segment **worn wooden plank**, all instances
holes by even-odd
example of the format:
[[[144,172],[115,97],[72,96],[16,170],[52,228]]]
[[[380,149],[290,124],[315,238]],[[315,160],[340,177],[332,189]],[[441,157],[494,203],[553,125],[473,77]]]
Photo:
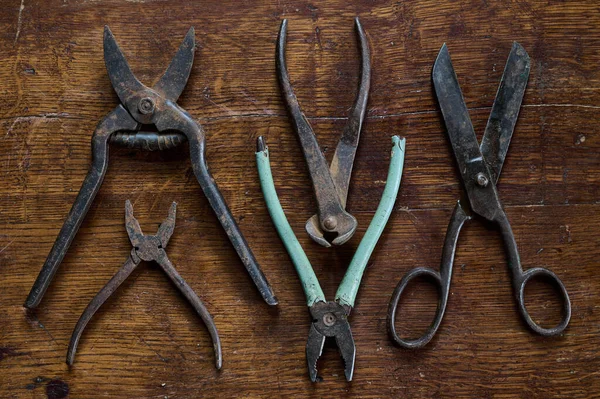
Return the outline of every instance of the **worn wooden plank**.
[[[0,9],[0,51],[0,167],[0,397],[61,399],[67,386],[71,398],[126,397],[479,397],[586,398],[599,393],[598,293],[600,134],[596,121],[600,96],[600,6],[594,1],[420,2],[241,2],[234,7],[225,2],[127,1],[10,1]],[[499,186],[526,267],[547,266],[562,278],[573,300],[573,321],[563,337],[547,339],[532,335],[517,316],[498,232],[474,221],[461,234],[449,307],[439,334],[425,350],[403,351],[391,345],[385,330],[387,303],[397,281],[410,267],[438,265],[447,222],[462,189],[430,84],[431,65],[443,41],[448,44],[476,130],[482,133],[512,40],[518,40],[532,56],[532,72],[521,113]],[[198,45],[194,70],[179,103],[203,124],[207,133],[209,166],[281,302],[276,310],[263,303],[217,222],[192,173],[186,146],[163,153],[148,154],[112,147],[110,167],[105,182],[41,306],[33,313],[21,307],[76,195],[90,162],[90,138],[97,121],[117,104],[101,59],[103,24],[109,24],[136,74],[149,85],[161,75],[190,25],[195,25]],[[348,385],[343,378],[343,365],[334,347],[327,347],[318,366],[324,382],[312,385],[307,378],[304,351],[309,321],[301,286],[266,213],[254,165],[255,137],[265,135],[270,146],[275,183],[291,224],[303,244],[328,297],[332,296],[375,210],[385,182],[392,133],[407,137],[407,154],[402,188],[388,227],[370,262],[351,322],[357,346],[355,381]],[[281,18],[289,18],[288,67],[298,97],[329,160],[356,92],[358,61],[352,18],[359,15],[372,43],[373,81],[368,111],[350,190],[348,209],[359,218],[359,231],[347,245],[334,251],[315,246],[303,231],[304,222],[316,209],[306,168],[280,98],[274,67],[275,41]],[[124,201],[132,200],[144,231],[157,229],[173,199],[179,203],[176,229],[167,251],[178,270],[204,300],[220,331],[224,353],[224,370],[216,372],[209,337],[201,323],[156,267],[143,265],[91,322],[81,341],[75,365],[70,370],[63,361],[72,329],[89,300],[120,266],[131,249],[123,225]],[[435,311],[435,289],[426,283],[408,288],[396,325],[405,335],[424,330]],[[558,304],[549,286],[537,281],[526,292],[534,317],[550,325],[558,319]]]

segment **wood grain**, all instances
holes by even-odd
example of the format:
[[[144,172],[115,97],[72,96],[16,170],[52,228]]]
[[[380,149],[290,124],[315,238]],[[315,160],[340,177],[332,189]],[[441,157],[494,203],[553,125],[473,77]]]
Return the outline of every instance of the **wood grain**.
[[[586,398],[600,395],[599,311],[600,199],[600,4],[596,1],[359,1],[355,2],[251,1],[232,2],[5,0],[0,9],[0,175],[0,398],[45,398],[346,397],[385,397]],[[446,226],[461,187],[430,82],[431,66],[442,43],[447,42],[477,133],[483,131],[512,40],[520,41],[532,58],[531,78],[498,189],[515,232],[525,268],[545,265],[562,277],[574,304],[571,325],[562,337],[547,339],[530,334],[516,313],[499,233],[480,222],[470,223],[461,234],[448,312],[436,338],[424,350],[408,351],[394,347],[385,334],[387,302],[399,278],[412,267],[438,265]],[[109,24],[138,78],[150,86],[167,66],[189,26],[195,26],[198,46],[192,75],[179,103],[206,127],[209,166],[281,303],[270,309],[257,292],[215,218],[192,173],[187,146],[162,153],[143,153],[113,147],[106,180],[43,302],[34,313],[21,307],[71,206],[90,163],[90,138],[97,121],[118,103],[103,66],[102,25]],[[267,215],[257,178],[254,156],[255,137],[265,135],[270,147],[274,176],[280,199],[328,297],[332,296],[375,210],[385,183],[392,133],[407,137],[405,172],[395,211],[368,267],[351,321],[357,348],[355,380],[347,384],[336,348],[327,345],[318,367],[323,381],[314,385],[308,380],[304,352],[309,320],[300,283]],[[359,60],[352,18],[359,15],[372,46],[373,77],[368,110],[349,195],[348,209],[359,219],[359,230],[345,247],[330,251],[310,242],[302,227],[315,208],[306,167],[280,97],[275,74],[275,41],[281,19],[289,18],[287,64],[299,100],[330,160],[357,88]],[[124,202],[130,198],[143,229],[153,231],[166,215],[171,201],[179,202],[175,233],[166,251],[176,267],[205,302],[219,329],[224,350],[224,369],[215,371],[209,336],[197,317],[156,266],[143,264],[99,312],[84,333],[73,368],[63,362],[72,329],[89,300],[119,268],[131,249],[124,228]],[[425,329],[435,310],[435,289],[426,283],[409,287],[396,325],[407,336]],[[536,318],[547,325],[557,321],[559,306],[551,288],[537,281],[527,291],[527,302]]]

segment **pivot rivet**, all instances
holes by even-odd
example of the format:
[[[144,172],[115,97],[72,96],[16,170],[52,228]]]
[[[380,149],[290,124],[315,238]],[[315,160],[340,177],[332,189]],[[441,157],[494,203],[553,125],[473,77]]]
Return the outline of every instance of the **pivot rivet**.
[[[147,98],[142,98],[139,103],[138,108],[140,112],[141,113],[145,115],[150,114],[154,112],[155,106],[154,102],[151,98],[145,97]]]
[[[337,318],[336,317],[333,313],[329,312],[323,315],[323,323],[328,327],[329,327],[333,326],[336,322]]]
[[[488,185],[489,181],[489,179],[482,173],[478,173],[476,177],[476,180],[477,184],[481,187],[485,187]]]
[[[328,230],[332,230],[336,228],[337,224],[337,220],[334,216],[330,216],[326,218],[323,223],[325,228]]]

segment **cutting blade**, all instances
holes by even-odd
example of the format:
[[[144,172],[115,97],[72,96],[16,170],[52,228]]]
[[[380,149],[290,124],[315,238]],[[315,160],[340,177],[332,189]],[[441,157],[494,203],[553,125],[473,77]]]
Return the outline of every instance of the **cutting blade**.
[[[495,186],[495,182],[491,181],[491,174],[483,158],[456,75],[452,64],[447,47],[444,43],[435,62],[433,69],[432,77],[436,94],[444,119],[447,131],[459,169],[460,175],[468,197],[471,209],[476,213],[490,221],[494,220],[501,210],[501,206]]]
[[[519,114],[520,108],[527,84],[530,71],[530,57],[520,43],[514,42],[506,64],[481,143],[480,149],[492,175],[492,180],[495,184],[500,175],[517,119]]]
[[[137,94],[147,89],[134,75],[121,49],[117,43],[109,27],[105,25],[104,34],[104,56],[107,72],[113,87],[121,102],[130,110],[131,105],[130,103]]]
[[[188,31],[177,52],[166,71],[157,83],[152,88],[161,93],[167,98],[174,102],[176,102],[186,85],[191,72],[194,59],[195,45],[195,31],[192,26]]]

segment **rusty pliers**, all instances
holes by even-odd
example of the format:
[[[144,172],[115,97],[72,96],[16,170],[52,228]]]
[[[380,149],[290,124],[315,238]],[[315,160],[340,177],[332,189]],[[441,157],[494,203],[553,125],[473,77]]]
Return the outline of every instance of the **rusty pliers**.
[[[288,75],[285,53],[287,29],[287,20],[282,21],[277,43],[276,58],[277,72],[284,100],[292,120],[293,125],[299,139],[310,174],[319,212],[308,219],[305,226],[307,232],[314,241],[325,247],[344,244],[352,237],[357,227],[357,219],[345,210],[351,174],[365,114],[370,86],[371,69],[369,43],[358,17],[355,21],[361,57],[360,85],[354,104],[335,151],[333,159],[329,168],[310,124],[301,110]],[[327,236],[333,236],[330,243]]]
[[[133,247],[127,260],[121,268],[90,302],[82,314],[72,334],[67,355],[67,364],[72,366],[80,338],[86,326],[97,311],[120,286],[142,261],[154,261],[160,266],[180,292],[181,292],[201,318],[206,326],[213,342],[215,356],[216,368],[220,369],[222,365],[222,356],[220,339],[212,317],[198,296],[175,269],[166,254],[165,249],[174,230],[176,215],[176,203],[172,202],[167,219],[160,225],[156,235],[144,235],[138,222],[133,215],[133,208],[131,202],[127,199],[125,209],[125,219],[126,229],[131,243]]]
[[[132,72],[110,29],[106,26],[104,30],[104,57],[107,70],[113,87],[121,102],[118,106],[100,121],[92,137],[92,164],[73,205],[37,279],[34,284],[24,305],[28,308],[35,308],[40,302],[66,253],[102,184],[107,169],[109,142],[134,148],[149,150],[161,150],[174,147],[188,140],[192,169],[208,201],[255,284],[266,302],[271,305],[277,305],[277,300],[260,267],[233,217],[208,168],[205,157],[205,135],[202,126],[176,103],[188,80],[194,59],[195,43],[193,26],[188,32],[165,73],[152,88],[143,85]],[[144,131],[149,125],[154,125],[156,132]]]

